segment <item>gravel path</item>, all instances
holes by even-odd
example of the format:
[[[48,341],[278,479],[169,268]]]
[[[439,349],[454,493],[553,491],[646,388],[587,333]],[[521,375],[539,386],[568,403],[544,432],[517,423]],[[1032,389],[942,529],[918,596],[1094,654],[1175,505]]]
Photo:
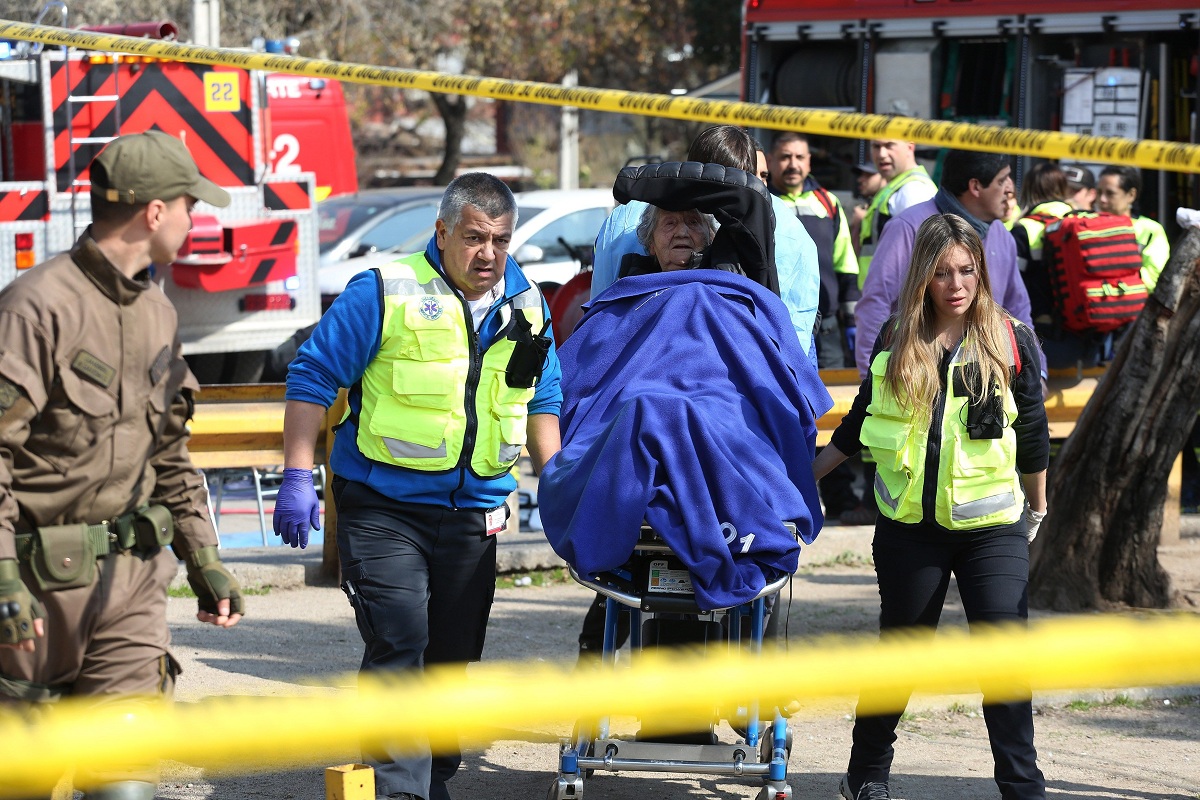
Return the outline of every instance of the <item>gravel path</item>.
[[[1200,797],[1200,688],[1167,692],[1130,692],[1037,698],[1037,743],[1051,798],[1147,798],[1151,800]],[[310,586],[249,597],[250,615],[237,628],[220,633],[193,622],[194,600],[172,599],[170,613],[177,656],[185,667],[177,696],[182,703],[211,696],[268,695],[291,691],[308,676],[346,675],[356,669],[361,646],[349,606],[336,587]],[[977,696],[916,698],[901,726],[892,784],[894,796],[932,800],[968,800],[998,797],[991,775],[991,759]],[[795,638],[831,631],[872,631],[878,608],[872,568],[862,560],[862,541],[826,536],[822,546],[806,550],[810,565],[795,581],[789,634]],[[561,584],[500,589],[493,612],[485,660],[574,658],[575,638],[590,594],[582,587]],[[470,753],[450,787],[456,798],[544,798],[556,768],[556,739],[569,731],[545,728],[507,732],[483,752]],[[245,777],[208,777],[196,768],[172,762],[166,765],[159,797],[180,800],[260,798],[318,800],[324,797],[323,766],[358,761],[356,749],[349,744],[343,758],[324,764],[297,764],[295,770]],[[790,767],[795,797],[835,798],[850,744],[852,701],[837,702],[819,715],[792,718],[795,741]],[[660,775],[595,775],[585,786],[588,799],[629,800],[667,795],[718,800],[757,797],[758,785],[719,778]],[[1167,562],[1178,582],[1200,589],[1200,539],[1188,539]],[[952,597],[943,624],[961,624],[961,611]]]

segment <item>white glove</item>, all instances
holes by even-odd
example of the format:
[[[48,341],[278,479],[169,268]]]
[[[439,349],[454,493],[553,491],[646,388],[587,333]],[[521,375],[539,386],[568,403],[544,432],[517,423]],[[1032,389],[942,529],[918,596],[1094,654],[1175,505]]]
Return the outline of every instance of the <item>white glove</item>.
[[[1030,544],[1034,541],[1041,524],[1047,513],[1046,511],[1040,512],[1034,510],[1026,504],[1023,517],[1027,527],[1027,540]]]

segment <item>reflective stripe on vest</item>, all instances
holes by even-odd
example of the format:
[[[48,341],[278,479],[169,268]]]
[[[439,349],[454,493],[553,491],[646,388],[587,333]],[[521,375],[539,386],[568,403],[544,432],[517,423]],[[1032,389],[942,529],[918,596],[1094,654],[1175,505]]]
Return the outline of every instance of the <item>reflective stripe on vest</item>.
[[[373,461],[426,472],[442,472],[465,466],[482,479],[497,477],[511,469],[526,442],[527,405],[536,390],[508,387],[504,374],[516,343],[503,335],[515,310],[520,309],[536,332],[544,323],[542,296],[535,284],[500,307],[502,329],[495,342],[481,355],[465,302],[421,253],[378,267],[384,292],[380,351],[363,372],[357,443],[362,454]]]
[[[954,371],[968,366],[961,347],[951,359],[942,406],[940,447],[934,515],[937,523],[948,530],[968,530],[1013,523],[1021,517],[1023,499],[1020,477],[1016,469],[1016,438],[1011,425],[1016,420],[1016,406],[1011,390],[1003,399],[1004,425],[999,439],[971,439],[966,427],[969,396],[955,393]],[[909,409],[894,396],[884,379],[890,352],[884,349],[871,363],[872,395],[860,436],[861,443],[870,449],[877,465],[874,488],[881,514],[899,522],[916,524],[924,520],[923,501],[931,419],[913,420]]]
[[[865,213],[860,227],[860,243],[858,283],[860,290],[863,285],[884,224],[890,217],[886,210],[891,197],[906,184],[915,180],[935,185],[923,166],[917,166],[896,176],[890,181],[874,196]]]

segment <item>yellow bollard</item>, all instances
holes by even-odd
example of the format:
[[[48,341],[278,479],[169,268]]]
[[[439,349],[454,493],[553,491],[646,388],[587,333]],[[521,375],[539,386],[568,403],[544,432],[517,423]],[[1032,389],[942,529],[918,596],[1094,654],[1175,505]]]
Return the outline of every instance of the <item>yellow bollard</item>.
[[[348,764],[326,768],[325,775],[326,800],[375,800],[375,782],[373,768],[362,764]]]

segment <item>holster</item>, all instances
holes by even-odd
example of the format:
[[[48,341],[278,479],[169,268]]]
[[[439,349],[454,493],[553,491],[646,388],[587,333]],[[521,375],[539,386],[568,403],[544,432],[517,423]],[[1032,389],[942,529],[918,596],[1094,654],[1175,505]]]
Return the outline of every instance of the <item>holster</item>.
[[[1002,400],[998,392],[998,385],[993,382],[990,392],[980,401],[970,400],[966,407],[966,419],[964,423],[971,440],[1002,438],[1005,419]],[[978,395],[982,382],[978,366],[973,363],[954,369],[954,388],[956,394],[973,398]]]
[[[514,348],[506,369],[506,383],[511,388],[532,388],[540,378],[551,342],[550,338],[544,335],[550,324],[548,319],[538,334],[533,333],[531,324],[526,318],[522,309],[515,309],[507,338],[515,342]]]

